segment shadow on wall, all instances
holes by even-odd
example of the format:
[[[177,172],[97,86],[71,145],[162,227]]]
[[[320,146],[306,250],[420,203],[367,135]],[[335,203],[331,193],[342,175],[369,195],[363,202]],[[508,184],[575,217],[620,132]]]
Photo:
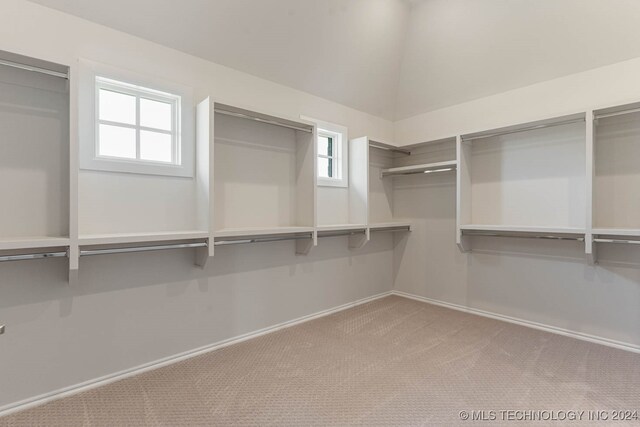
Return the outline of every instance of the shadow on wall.
[[[216,255],[203,270],[194,265],[195,253],[191,250],[182,250],[126,254],[115,254],[81,258],[79,285],[72,287],[67,282],[67,261],[63,259],[51,259],[0,263],[0,309],[50,301],[61,301],[61,315],[70,309],[71,300],[76,297],[144,287],[167,286],[167,293],[177,295],[184,292],[196,282],[201,292],[207,292],[216,285],[216,278],[257,271],[279,269],[278,274],[288,277],[311,274],[318,268],[323,268],[323,263],[332,262],[330,268],[336,269],[336,262],[345,268],[364,262],[365,255],[392,251],[392,238],[391,234],[377,236],[361,249],[349,250],[347,237],[322,238],[309,256],[295,255],[295,242],[291,241],[238,245],[216,248]],[[388,258],[391,269],[392,258],[390,253]]]

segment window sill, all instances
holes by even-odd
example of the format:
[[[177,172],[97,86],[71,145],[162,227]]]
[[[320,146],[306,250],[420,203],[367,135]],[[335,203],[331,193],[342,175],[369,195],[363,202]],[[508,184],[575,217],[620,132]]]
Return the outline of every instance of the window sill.
[[[347,188],[348,186],[348,181],[345,179],[340,180],[336,179],[332,179],[322,178],[318,177],[317,181],[317,185],[320,187],[328,187]]]
[[[80,170],[122,173],[162,176],[186,178],[194,178],[194,168],[186,165],[168,165],[148,163],[129,162],[125,160],[111,160],[100,158],[96,159],[80,159]]]

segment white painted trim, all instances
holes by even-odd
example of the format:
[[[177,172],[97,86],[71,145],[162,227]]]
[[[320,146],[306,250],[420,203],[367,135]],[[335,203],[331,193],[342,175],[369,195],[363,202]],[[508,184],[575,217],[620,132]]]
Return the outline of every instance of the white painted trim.
[[[635,345],[588,334],[581,333],[536,322],[526,320],[503,315],[460,305],[437,300],[421,296],[400,291],[394,290],[391,294],[398,296],[463,312],[502,321],[551,333],[606,346],[635,353],[640,353],[640,345]]]
[[[361,299],[332,308],[298,318],[234,337],[212,344],[164,358],[145,364],[64,388],[0,407],[0,417],[35,407],[66,397],[90,390],[137,375],[182,361],[223,348],[232,345],[313,320],[318,318],[323,317],[351,308],[379,299],[392,295],[391,290],[372,296]]]

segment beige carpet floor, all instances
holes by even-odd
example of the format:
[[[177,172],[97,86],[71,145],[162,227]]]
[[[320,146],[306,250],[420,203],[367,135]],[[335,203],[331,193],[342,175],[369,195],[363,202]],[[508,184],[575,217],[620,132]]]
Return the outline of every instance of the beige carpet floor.
[[[267,335],[0,419],[0,426],[27,426],[224,425],[463,425],[459,411],[485,411],[485,418],[490,418],[493,410],[499,424],[506,410],[556,411],[569,410],[640,410],[640,355],[434,306],[400,297],[392,296]],[[566,423],[548,420],[534,425],[562,425]],[[505,421],[506,425],[530,424]],[[537,412],[540,418],[553,413]]]

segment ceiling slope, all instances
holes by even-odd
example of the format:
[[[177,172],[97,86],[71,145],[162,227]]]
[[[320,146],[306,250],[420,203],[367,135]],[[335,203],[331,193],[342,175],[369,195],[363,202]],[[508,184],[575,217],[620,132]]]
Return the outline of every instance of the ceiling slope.
[[[640,56],[640,1],[636,0],[183,0],[31,0],[36,3],[56,9],[279,83],[391,120],[399,119],[524,86]]]

